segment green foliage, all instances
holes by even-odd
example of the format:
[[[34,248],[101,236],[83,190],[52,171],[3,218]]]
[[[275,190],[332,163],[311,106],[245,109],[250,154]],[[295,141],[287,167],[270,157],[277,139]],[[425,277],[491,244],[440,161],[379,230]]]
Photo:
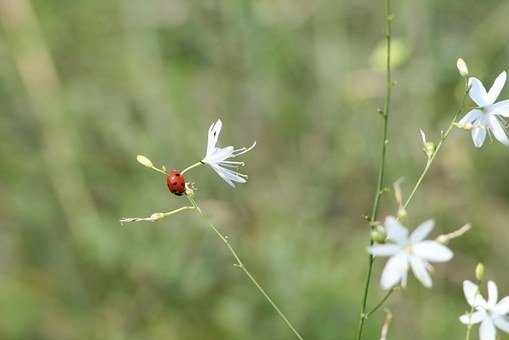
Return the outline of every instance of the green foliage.
[[[248,183],[232,190],[207,168],[192,169],[187,178],[198,185],[197,195],[206,214],[231,238],[247,266],[272,295],[306,339],[347,339],[354,336],[360,304],[361,286],[365,275],[368,226],[360,217],[369,212],[375,185],[381,120],[375,109],[384,103],[384,75],[371,66],[383,33],[383,3],[364,1],[259,0],[255,1],[141,0],[77,1],[33,0],[33,8],[39,29],[22,31],[22,40],[4,25],[1,31],[0,65],[0,339],[32,339],[294,339],[270,307],[234,266],[230,256],[202,220],[187,212],[155,223],[120,226],[118,220],[125,216],[143,216],[180,207],[186,202],[168,194],[163,177],[136,163],[137,153],[169,168],[184,168],[204,156],[208,125],[220,116],[224,123],[223,145],[246,145],[256,138],[258,145],[247,157]],[[477,262],[486,264],[486,276],[496,279],[502,294],[509,293],[507,254],[509,203],[509,151],[498,143],[486,144],[482,151],[473,149],[469,135],[462,131],[454,131],[408,212],[413,224],[434,216],[438,235],[471,221],[474,230],[450,245],[456,254],[453,262],[436,269],[433,292],[410,280],[408,289],[397,293],[389,305],[394,316],[390,339],[459,339],[465,330],[456,317],[466,310],[459,282],[472,276]],[[439,138],[460,98],[455,58],[462,56],[475,76],[490,80],[509,65],[506,28],[509,4],[499,1],[428,1],[394,1],[394,33],[399,39],[401,59],[396,72],[388,158],[388,183],[405,176],[404,195],[425,161],[418,128],[424,129],[430,142]],[[53,60],[61,85],[52,93],[48,87],[27,88],[16,67],[23,48],[36,45],[41,36]],[[370,322],[365,339],[376,339],[383,316],[380,312]],[[382,203],[382,214],[394,214],[398,207],[389,192]],[[383,261],[376,261],[375,277],[378,281]],[[369,301],[384,295],[376,286]],[[499,98],[509,98],[507,87]]]

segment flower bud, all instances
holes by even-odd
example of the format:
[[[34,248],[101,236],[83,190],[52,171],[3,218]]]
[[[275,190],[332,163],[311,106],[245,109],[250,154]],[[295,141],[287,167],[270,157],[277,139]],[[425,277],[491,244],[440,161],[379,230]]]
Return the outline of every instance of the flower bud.
[[[427,156],[428,158],[432,156],[435,151],[435,144],[432,142],[428,142],[424,144],[423,150]]]
[[[384,244],[387,237],[384,228],[381,226],[375,226],[371,231],[370,238],[371,236],[371,241],[375,244]]]
[[[137,155],[137,158],[136,158],[138,162],[146,167],[151,168],[153,167],[153,162],[152,164],[151,160],[146,157],[142,155]]]
[[[406,218],[408,214],[407,213],[406,209],[402,206],[401,205],[398,209],[397,213],[397,217],[398,219],[402,219]]]
[[[483,264],[482,263],[478,263],[475,270],[475,276],[478,281],[482,281],[484,277],[485,269]]]
[[[458,58],[457,63],[457,68],[461,76],[464,77],[468,76],[469,73],[468,68],[465,62],[462,58]]]
[[[432,142],[428,142],[426,138],[426,136],[423,130],[421,128],[420,130],[421,138],[423,146],[423,150],[429,159],[432,156],[435,151],[435,144]]]

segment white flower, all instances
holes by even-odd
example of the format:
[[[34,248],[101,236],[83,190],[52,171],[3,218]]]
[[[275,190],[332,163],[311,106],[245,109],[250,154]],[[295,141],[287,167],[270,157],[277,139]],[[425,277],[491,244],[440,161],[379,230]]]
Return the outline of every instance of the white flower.
[[[469,96],[478,106],[466,114],[457,124],[461,127],[471,129],[472,138],[475,146],[480,147],[483,145],[487,131],[491,131],[496,139],[504,145],[509,145],[509,141],[504,128],[500,120],[500,116],[505,117],[509,117],[509,100],[495,102],[499,95],[506,81],[506,73],[504,70],[496,79],[488,93],[482,83],[479,79],[472,77],[469,80]]]
[[[388,240],[393,242],[389,244],[375,245],[368,247],[368,252],[375,256],[390,256],[383,271],[381,279],[381,285],[383,289],[388,289],[401,282],[401,286],[406,286],[408,268],[410,267],[418,280],[426,287],[430,288],[432,285],[432,281],[428,272],[429,262],[445,262],[450,260],[453,256],[452,251],[441,243],[429,240],[424,240],[434,227],[434,222],[431,220],[426,221],[419,226],[409,235],[408,230],[403,226],[393,217],[389,215],[386,219],[384,224]]]
[[[486,301],[482,296],[477,285],[468,280],[463,282],[463,288],[465,297],[469,305],[474,309],[473,313],[468,313],[463,315],[459,318],[461,322],[467,325],[471,325],[481,323],[480,328],[480,340],[496,340],[496,327],[503,331],[509,333],[509,320],[507,316],[509,312],[509,296],[505,297],[497,303],[498,297],[498,290],[496,284],[492,281],[488,281],[488,300]]]
[[[254,142],[249,148],[243,147],[236,150],[233,146],[229,146],[222,148],[216,146],[222,126],[222,121],[219,119],[209,127],[206,156],[200,161],[203,163],[208,165],[224,180],[233,187],[235,187],[234,182],[242,183],[246,183],[247,176],[236,171],[232,170],[243,166],[245,162],[233,161],[228,160],[244,154],[254,148],[257,142]]]

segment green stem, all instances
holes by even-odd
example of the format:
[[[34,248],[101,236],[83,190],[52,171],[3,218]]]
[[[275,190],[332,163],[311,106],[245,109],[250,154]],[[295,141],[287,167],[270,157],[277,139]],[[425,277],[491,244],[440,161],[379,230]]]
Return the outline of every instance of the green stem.
[[[374,222],[378,213],[380,200],[383,192],[387,146],[389,142],[388,137],[388,128],[390,105],[392,90],[392,80],[390,60],[391,60],[391,29],[392,15],[390,12],[390,0],[385,0],[385,20],[386,24],[385,33],[387,47],[386,72],[386,92],[384,108],[382,115],[383,119],[383,134],[381,156],[377,184],[377,188],[376,192],[370,220]]]
[[[140,218],[136,217],[132,218],[123,218],[120,220],[120,224],[122,225],[133,222],[143,222],[141,221],[150,222],[154,222],[174,214],[178,213],[182,211],[196,209],[196,207],[194,206],[185,206],[168,212],[160,213],[155,213],[148,217]]]
[[[386,91],[384,109],[382,113],[383,121],[383,134],[381,156],[378,175],[377,185],[370,221],[372,225],[375,220],[378,213],[381,196],[383,193],[385,170],[385,164],[388,142],[388,127],[391,96],[392,89],[391,60],[391,23],[392,21],[391,6],[390,0],[385,0],[385,27],[386,49]],[[359,317],[359,325],[356,338],[358,340],[362,339],[362,335],[367,317],[366,312],[367,303],[370,285],[373,271],[374,257],[370,253],[368,260],[368,271],[362,299],[361,309]],[[372,244],[371,239],[369,244]]]
[[[466,99],[468,92],[468,84],[469,83],[465,82],[465,91],[460,105],[458,109],[454,115],[446,131],[442,135],[432,154],[429,156],[425,166],[406,201],[403,206],[406,210],[413,198],[416,192],[420,186],[424,178],[428,172],[436,156],[447,139],[452,130],[456,124],[456,120],[459,114],[463,111]]]
[[[223,235],[212,223],[208,223],[208,225],[215,233],[221,240],[226,246],[235,260],[235,266],[243,271],[243,272],[249,279],[282,319],[287,326],[299,340],[303,340],[303,338],[284,314],[258,282],[248,270],[243,263],[239,257],[236,251],[230,243],[227,236]],[[204,216],[201,210],[194,199],[188,196],[186,196],[196,209],[200,216]]]
[[[189,166],[182,171],[181,172],[182,175],[186,172],[198,166],[203,165],[203,164],[200,160],[200,162],[195,163]]]
[[[385,302],[387,301],[394,291],[395,291],[400,287],[398,286],[399,287],[394,287],[390,289],[387,293],[380,301],[372,310],[365,314],[366,319],[372,314],[382,307]]]

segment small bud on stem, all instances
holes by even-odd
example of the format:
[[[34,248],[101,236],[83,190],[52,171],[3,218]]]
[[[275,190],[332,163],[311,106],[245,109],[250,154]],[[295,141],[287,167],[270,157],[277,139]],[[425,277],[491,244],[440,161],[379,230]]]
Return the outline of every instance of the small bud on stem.
[[[122,225],[133,222],[139,222],[143,221],[148,222],[155,222],[169,216],[185,210],[191,209],[195,209],[195,207],[193,206],[185,206],[171,211],[162,213],[163,212],[157,212],[152,214],[148,217],[142,218],[137,217],[131,218],[123,218],[119,221],[121,225]]]
[[[381,244],[385,243],[387,236],[383,226],[379,225],[373,228],[372,228],[370,236],[371,240],[374,244]]]
[[[401,188],[401,184],[404,180],[403,178],[399,178],[398,180],[393,183],[394,193],[396,201],[398,205],[397,218],[401,219],[407,216],[407,213],[403,203],[403,196]]]
[[[153,167],[153,162],[152,164],[151,160],[146,157],[142,155],[137,155],[136,159],[137,159],[138,162],[146,167],[151,168]]]
[[[465,224],[465,225],[458,229],[448,234],[439,235],[436,240],[438,242],[443,243],[441,244],[446,244],[451,240],[453,239],[461,236],[471,229],[471,225],[469,224]]]
[[[432,157],[435,151],[435,145],[433,142],[429,142],[427,141],[426,136],[423,130],[421,129],[420,131],[422,143],[423,145],[423,150],[426,155],[428,158],[429,159]]]
[[[166,170],[166,169],[163,165],[162,169],[160,169],[154,166],[151,160],[146,157],[142,155],[137,155],[137,157],[136,158],[139,163],[148,168],[152,169],[165,175],[167,175]]]
[[[480,282],[483,281],[484,277],[485,269],[484,265],[482,263],[478,263],[475,270],[475,275],[476,279]]]
[[[463,77],[467,77],[469,73],[468,67],[467,66],[465,62],[462,58],[458,58],[457,61],[457,68],[459,72],[459,74]]]

